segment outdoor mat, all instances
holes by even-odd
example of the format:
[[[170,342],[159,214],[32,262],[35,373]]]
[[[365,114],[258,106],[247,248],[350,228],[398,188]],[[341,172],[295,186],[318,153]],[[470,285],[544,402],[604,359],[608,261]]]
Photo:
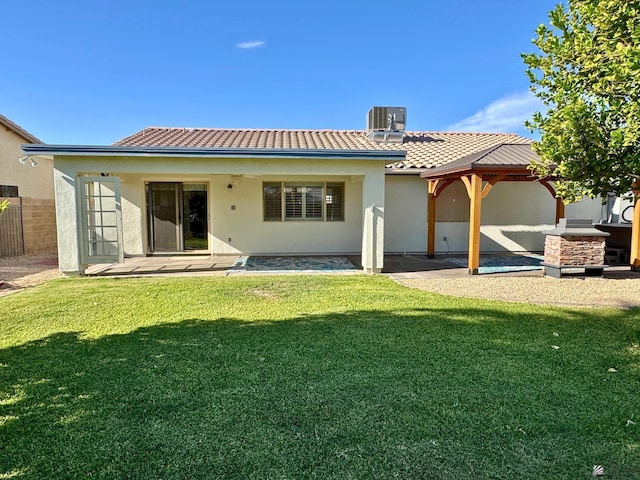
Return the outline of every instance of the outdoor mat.
[[[239,257],[229,271],[266,271],[289,272],[308,272],[357,271],[356,267],[345,257],[328,256],[324,257]]]
[[[478,271],[479,274],[488,273],[502,273],[523,271],[538,270],[544,268],[540,265],[544,257],[541,255],[493,255],[480,258],[480,265]],[[469,260],[465,257],[450,257],[443,260],[453,263],[462,267],[467,267]]]

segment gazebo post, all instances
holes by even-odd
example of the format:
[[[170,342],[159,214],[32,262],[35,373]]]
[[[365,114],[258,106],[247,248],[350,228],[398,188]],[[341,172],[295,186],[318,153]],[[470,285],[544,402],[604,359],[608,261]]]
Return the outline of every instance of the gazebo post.
[[[546,179],[540,180],[540,184],[546,188],[549,192],[555,199],[556,203],[555,214],[555,226],[559,223],[560,218],[564,218],[565,214],[565,206],[562,197],[557,196],[554,186],[549,183]]]
[[[476,275],[479,273],[480,239],[481,213],[482,187],[482,176],[473,172],[470,176],[470,180],[466,177],[461,177],[467,188],[470,199],[469,239],[468,262],[468,273],[471,275]]]
[[[556,226],[559,222],[560,218],[564,218],[565,214],[565,205],[563,199],[560,197],[556,197],[556,205],[555,222]]]
[[[428,181],[428,207],[427,230],[427,258],[435,258],[435,233],[436,201],[436,190],[439,180]]]
[[[634,193],[635,197],[634,210],[632,222],[632,227],[630,257],[631,271],[640,271],[640,190],[640,180],[637,180],[634,184]]]

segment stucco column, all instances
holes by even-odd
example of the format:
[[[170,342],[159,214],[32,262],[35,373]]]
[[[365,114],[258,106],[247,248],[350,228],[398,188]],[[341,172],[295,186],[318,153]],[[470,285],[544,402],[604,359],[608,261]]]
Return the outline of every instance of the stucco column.
[[[77,203],[77,191],[76,186],[77,180],[74,173],[68,173],[54,168],[54,182],[56,214],[59,269],[65,274],[70,275],[81,275],[87,267],[81,264],[81,259],[79,239],[79,232],[78,217],[79,206]]]
[[[364,271],[370,273],[379,273],[382,271],[384,256],[384,168],[379,171],[381,172],[369,173],[364,177],[363,186],[363,221],[362,244],[362,255],[361,262]]]

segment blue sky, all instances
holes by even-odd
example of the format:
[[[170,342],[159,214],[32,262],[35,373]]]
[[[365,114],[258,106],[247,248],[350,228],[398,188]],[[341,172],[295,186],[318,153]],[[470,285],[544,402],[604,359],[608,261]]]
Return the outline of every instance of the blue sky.
[[[108,144],[147,126],[238,128],[296,128],[363,129],[367,111],[373,105],[406,106],[409,130],[502,131],[531,136],[521,124],[540,105],[528,92],[529,85],[519,53],[534,51],[531,39],[557,1],[470,0],[338,1],[309,2],[284,0],[227,2],[198,0],[169,1],[161,0],[70,0],[46,1],[25,0],[3,4],[3,40],[0,47],[3,68],[0,77],[0,112],[49,144]]]

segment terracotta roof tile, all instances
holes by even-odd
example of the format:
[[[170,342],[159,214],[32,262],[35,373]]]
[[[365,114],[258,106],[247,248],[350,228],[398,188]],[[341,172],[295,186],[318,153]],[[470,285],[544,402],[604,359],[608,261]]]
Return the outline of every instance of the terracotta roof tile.
[[[403,143],[380,143],[369,140],[364,130],[276,130],[149,127],[116,142],[116,146],[151,146],[243,148],[347,150],[403,150],[407,152],[406,160],[389,166],[392,171],[415,171],[437,167],[502,144],[530,144],[531,140],[512,134],[490,133],[420,132],[409,131],[405,133]]]

